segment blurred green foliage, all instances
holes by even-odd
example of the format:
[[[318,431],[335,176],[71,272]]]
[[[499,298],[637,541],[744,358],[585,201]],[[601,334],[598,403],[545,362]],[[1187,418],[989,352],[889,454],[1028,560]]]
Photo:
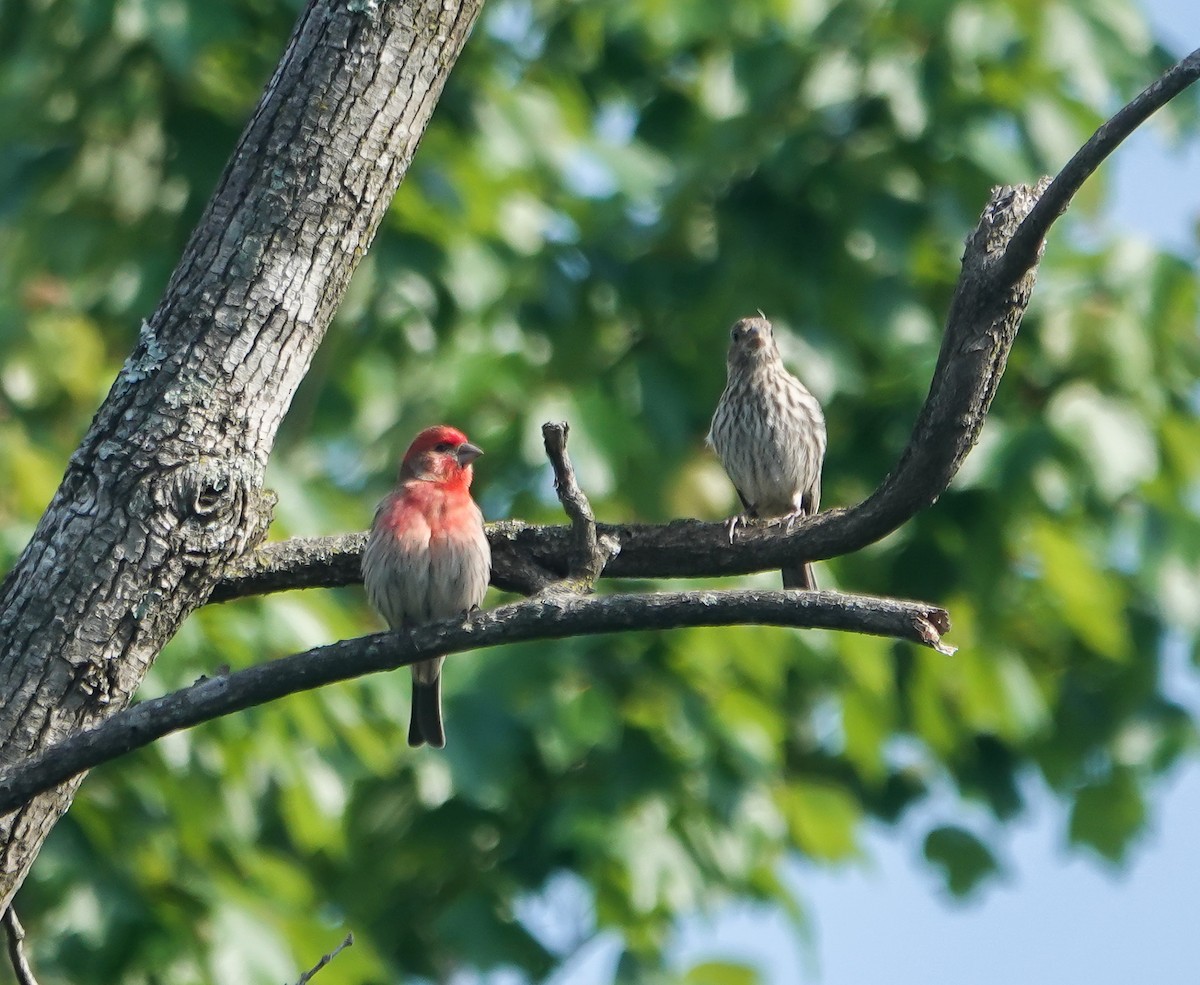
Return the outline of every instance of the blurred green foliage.
[[[1119,863],[1148,817],[1154,778],[1195,748],[1195,721],[1171,698],[1171,674],[1194,662],[1200,573],[1197,282],[1189,263],[1089,227],[1104,199],[1096,180],[1052,238],[1033,305],[979,448],[942,501],[881,544],[822,566],[826,585],[935,600],[953,613],[955,659],[876,639],[751,628],[577,639],[454,657],[447,671],[449,746],[444,754],[406,749],[407,674],[385,675],[325,689],[199,728],[97,770],[49,841],[19,899],[43,982],[292,981],[352,928],[357,941],[327,973],[344,982],[381,982],[510,967],[537,981],[601,931],[622,942],[622,979],[741,985],[754,970],[715,962],[671,971],[662,952],[677,919],[732,897],[773,903],[804,919],[779,870],[792,852],[833,863],[856,855],[860,827],[922,808],[926,856],[954,893],[969,893],[999,866],[979,817],[1013,818],[1040,782],[1060,796],[1071,840]],[[476,486],[488,517],[558,518],[539,443],[542,420],[568,418],[579,475],[604,519],[727,516],[735,497],[702,439],[722,384],[727,324],[758,307],[776,321],[789,361],[824,402],[831,434],[824,504],[849,505],[874,488],[899,452],[928,383],[963,241],[993,185],[1053,172],[1106,114],[1168,64],[1131,0],[640,0],[492,0],[456,70],[412,169],[288,418],[269,475],[281,498],[274,537],[363,529],[411,433],[438,419],[462,425],[486,450]],[[298,0],[16,0],[0,6],[0,556],[12,563],[156,298],[301,9]],[[239,667],[379,627],[358,590],[280,596],[202,610],[166,650],[144,690],[160,694],[224,663]],[[1180,134],[1196,136],[1198,104],[1189,96],[1162,115]]]

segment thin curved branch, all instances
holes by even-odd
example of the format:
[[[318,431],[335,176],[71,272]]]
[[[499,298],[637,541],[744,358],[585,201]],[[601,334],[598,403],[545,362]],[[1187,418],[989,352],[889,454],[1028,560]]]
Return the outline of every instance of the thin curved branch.
[[[854,631],[912,641],[948,654],[954,652],[940,637],[950,629],[946,610],[925,603],[823,592],[732,590],[596,596],[554,591],[472,615],[463,621],[445,621],[397,633],[382,633],[328,645],[214,678],[203,678],[190,687],[125,709],[96,727],[70,737],[41,754],[21,762],[0,776],[0,814],[14,809],[33,796],[99,764],[140,747],[175,731],[300,692],[375,672],[395,669],[438,654],[447,654],[516,642],[649,629],[755,624]]]
[[[857,550],[884,537],[934,501],[945,491],[979,434],[1033,288],[1034,272],[1028,270],[1012,287],[997,288],[993,273],[1012,237],[1046,186],[1040,185],[997,188],[967,244],[940,354],[927,399],[897,465],[868,499],[853,508],[830,510],[789,527],[786,521],[740,529],[736,542],[730,545],[726,524],[683,519],[666,524],[596,524],[597,537],[617,547],[602,576],[624,578],[706,577],[744,574],[794,564],[798,558],[820,560]],[[349,585],[359,581],[358,558],[364,535],[267,544],[231,569],[212,596],[214,602],[290,588]],[[569,574],[574,541],[571,528],[506,521],[488,526],[493,558],[493,585],[528,595]]]
[[[965,243],[961,273],[954,292],[939,355],[928,394],[900,460],[878,489],[861,504],[846,512],[849,534],[838,545],[853,551],[881,539],[942,495],[977,441],[1033,291],[1036,275],[1036,263],[1012,283],[999,283],[993,273],[1015,233],[1045,191],[1050,179],[1043,179],[1034,185],[1001,186],[993,190],[979,223]],[[816,558],[830,556],[822,550]]]
[[[1098,128],[1055,177],[1040,200],[1015,233],[996,272],[998,283],[1014,281],[1035,262],[1041,244],[1053,223],[1063,214],[1084,182],[1119,145],[1154,113],[1200,79],[1200,48],[1174,66]]]

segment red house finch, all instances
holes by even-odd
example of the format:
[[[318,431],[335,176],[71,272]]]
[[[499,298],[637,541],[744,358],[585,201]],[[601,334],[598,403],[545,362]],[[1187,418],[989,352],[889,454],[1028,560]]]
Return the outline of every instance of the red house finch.
[[[732,328],[727,360],[727,384],[716,408],[708,437],[734,485],[748,517],[795,517],[815,514],[819,504],[822,465],[826,447],[825,421],[818,401],[784,366],[769,322],[764,316],[740,319]],[[817,588],[810,563],[783,569],[784,588]],[[731,520],[731,536],[739,517]]]
[[[481,512],[469,493],[473,472],[471,464],[482,452],[458,429],[443,425],[428,428],[417,435],[404,456],[395,489],[379,504],[363,555],[362,572],[368,599],[393,629],[419,625],[464,614],[480,604],[488,587],[491,559]],[[439,749],[445,745],[441,706],[440,672],[445,657],[439,656],[412,665],[413,687],[408,743],[413,747],[426,742]]]

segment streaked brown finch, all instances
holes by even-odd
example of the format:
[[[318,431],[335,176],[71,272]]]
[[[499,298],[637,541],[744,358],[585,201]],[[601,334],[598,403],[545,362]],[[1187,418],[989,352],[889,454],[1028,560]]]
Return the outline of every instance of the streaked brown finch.
[[[713,417],[708,438],[733,483],[748,518],[796,518],[814,515],[819,508],[822,468],[826,447],[826,427],[820,404],[807,388],[785,368],[769,321],[764,317],[746,317],[733,324],[727,359],[727,383]],[[811,563],[783,568],[784,588],[816,589]],[[744,517],[734,517],[730,522],[731,539],[737,524]]]

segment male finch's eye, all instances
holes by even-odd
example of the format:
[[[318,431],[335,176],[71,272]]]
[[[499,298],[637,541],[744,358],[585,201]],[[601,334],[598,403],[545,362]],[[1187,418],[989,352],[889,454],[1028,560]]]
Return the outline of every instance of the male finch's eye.
[[[438,452],[446,452],[451,451],[453,447],[451,443],[447,442],[441,442],[436,445],[434,450]]]

